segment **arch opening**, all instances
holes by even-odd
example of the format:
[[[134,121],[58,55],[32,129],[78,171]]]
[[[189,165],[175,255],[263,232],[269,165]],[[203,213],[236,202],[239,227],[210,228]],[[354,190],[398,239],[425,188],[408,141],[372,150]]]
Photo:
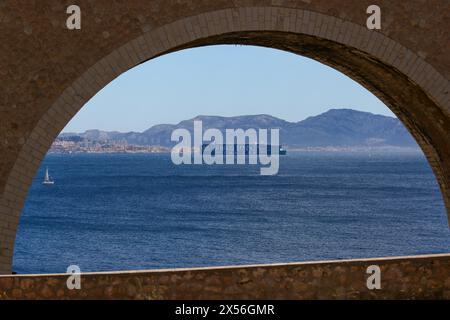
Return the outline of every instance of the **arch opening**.
[[[271,179],[270,187],[250,169],[232,169],[212,167],[171,167],[169,154],[148,155],[51,155],[42,166],[29,197],[34,199],[22,216],[26,226],[16,241],[15,271],[21,273],[58,273],[75,260],[84,271],[109,271],[113,270],[234,265],[367,257],[372,256],[397,256],[406,254],[442,251],[442,241],[424,234],[442,234],[442,228],[424,227],[421,242],[407,228],[420,230],[413,222],[422,221],[418,212],[427,210],[417,202],[416,188],[412,188],[409,201],[397,191],[403,183],[396,184],[398,179],[420,186],[411,173],[413,166],[429,188],[424,193],[424,203],[431,205],[436,202],[436,213],[442,213],[442,202],[433,198],[436,188],[415,154],[397,157],[375,152],[370,158],[363,154],[297,153],[290,148],[295,145],[286,145],[289,155],[280,159],[280,178]],[[185,79],[186,73],[191,75],[189,80],[202,88],[201,75],[194,75],[185,66],[198,60],[193,56],[218,54],[221,48],[214,46],[209,48],[185,49],[157,58],[135,68],[132,73],[114,81],[88,102],[90,110],[106,103],[107,96],[124,89],[122,94],[114,94],[115,98],[136,94],[141,98],[124,99],[125,105],[116,107],[136,113],[127,106],[148,101],[145,108],[153,110],[151,114],[142,111],[140,118],[166,111],[172,113],[180,110],[165,104],[159,94],[139,95],[139,88],[127,89],[137,81],[145,83],[146,77],[157,78],[164,68],[171,72],[170,61],[182,69],[171,76]],[[310,79],[311,65],[323,76],[323,81],[305,91],[318,90],[342,100],[327,90],[330,86],[327,76],[334,79],[334,87],[353,81],[317,62],[279,51],[255,48],[222,48],[229,54],[248,59],[244,52],[271,52],[272,65],[283,69],[281,56],[290,57],[287,68],[294,68],[294,62],[304,66]],[[205,114],[212,116],[224,116],[221,109],[211,105],[208,110],[197,111],[195,105],[209,100],[193,89],[195,98],[181,100],[193,109],[191,114],[166,123],[176,123]],[[285,120],[275,109],[249,111],[242,103],[236,116],[266,113]],[[103,131],[123,131],[108,127],[106,118],[114,118],[115,109],[111,106],[95,119],[103,123]],[[49,167],[57,182],[56,190],[41,185],[45,167]],[[339,175],[351,173],[346,167],[354,168],[354,178],[367,184],[359,184],[361,193]],[[314,108],[308,107],[311,99],[302,100],[300,94],[289,98],[303,103],[290,102],[295,109],[305,108],[314,113]],[[85,249],[71,248],[71,242],[89,243],[89,235],[106,240],[97,244],[87,244]],[[331,107],[362,107],[350,98],[345,102],[324,102]],[[176,96],[185,97],[182,80],[177,79],[171,86]],[[294,78],[285,71],[276,73],[279,84],[285,86]],[[373,195],[389,180],[391,193],[384,193],[388,200]],[[211,71],[211,84],[218,77],[225,76],[222,69]],[[151,93],[161,87],[151,80],[144,85]],[[31,253],[47,256],[45,263],[35,263]],[[388,108],[378,103],[370,108],[372,112],[379,113]],[[262,83],[253,83],[250,76],[244,87],[257,89]],[[242,66],[238,68],[245,74],[255,68]],[[225,81],[220,84],[228,92],[234,91]],[[369,244],[383,238],[378,247],[370,248]],[[85,129],[99,129],[95,120]],[[386,161],[391,164],[389,170],[378,165]],[[55,259],[50,253],[56,251],[65,252]],[[275,89],[271,95],[279,99],[282,93]],[[417,248],[400,245],[415,241]],[[252,101],[258,104],[258,94],[255,89]],[[232,94],[231,105],[242,95]],[[397,207],[389,204],[389,197],[399,203]],[[102,202],[115,205],[102,210]],[[232,66],[234,58],[220,63]],[[74,173],[63,173],[62,164]],[[124,131],[139,131],[134,125]],[[371,166],[379,167],[380,172],[376,175]],[[355,89],[347,92],[356,96],[359,92]],[[217,84],[203,88],[209,92]],[[40,243],[39,249],[33,249],[33,243]],[[114,255],[127,258],[114,261]],[[45,220],[52,226],[45,231]],[[374,190],[372,195],[363,193],[369,189]],[[65,128],[63,132],[81,132]],[[140,221],[138,229],[131,221]],[[216,99],[221,100],[225,97],[218,93]],[[258,89],[270,91],[267,85]],[[202,76],[206,67],[199,67]],[[46,198],[47,206],[39,205]],[[401,203],[405,211],[397,210]],[[252,203],[251,212],[245,209]],[[383,228],[383,221],[391,223]],[[355,83],[359,90],[368,92]],[[403,178],[392,179],[395,174]],[[185,55],[191,58],[180,59]],[[332,112],[345,112],[338,109]]]

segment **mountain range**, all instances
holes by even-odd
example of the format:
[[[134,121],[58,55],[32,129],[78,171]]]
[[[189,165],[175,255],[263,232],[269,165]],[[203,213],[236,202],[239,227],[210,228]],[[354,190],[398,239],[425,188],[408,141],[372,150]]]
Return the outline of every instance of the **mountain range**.
[[[170,140],[172,131],[178,128],[185,128],[192,132],[194,120],[201,120],[203,124],[203,130],[210,128],[216,128],[224,132],[226,128],[232,129],[267,128],[265,129],[276,128],[280,129],[280,143],[288,148],[341,147],[399,147],[418,148],[416,142],[400,121],[396,118],[348,109],[332,109],[319,115],[310,117],[298,122],[289,122],[266,114],[229,117],[213,116],[204,116],[200,115],[192,119],[182,121],[177,124],[164,124],[156,125],[143,132],[129,132],[125,133],[114,131],[89,130],[82,133],[61,133],[59,139],[86,139],[92,141],[125,141],[130,144],[139,145],[157,145],[171,148],[175,143]]]

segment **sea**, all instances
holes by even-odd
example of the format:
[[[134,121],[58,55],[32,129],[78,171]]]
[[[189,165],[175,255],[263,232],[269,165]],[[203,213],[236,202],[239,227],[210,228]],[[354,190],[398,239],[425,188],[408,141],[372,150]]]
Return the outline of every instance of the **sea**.
[[[78,265],[82,272],[240,265],[445,253],[450,252],[450,232],[445,208],[435,176],[421,152],[288,152],[287,156],[281,156],[279,174],[272,176],[261,176],[259,165],[173,165],[169,154],[48,154],[35,177],[23,209],[14,250],[13,271],[21,274],[44,273],[65,273],[69,265]],[[46,168],[56,183],[51,186],[42,185]]]

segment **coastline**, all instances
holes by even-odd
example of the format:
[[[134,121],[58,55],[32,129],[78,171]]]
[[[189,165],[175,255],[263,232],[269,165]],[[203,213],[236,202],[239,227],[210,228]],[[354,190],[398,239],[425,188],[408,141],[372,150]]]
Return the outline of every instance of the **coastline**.
[[[287,147],[287,153],[338,153],[371,153],[375,152],[388,153],[422,153],[421,149],[417,147],[407,147],[385,146],[369,147],[365,146],[355,147],[340,147],[329,146],[325,147],[305,147],[297,148],[295,147],[291,148]],[[69,151],[49,150],[48,154],[57,154],[61,155],[68,154],[170,154],[172,149],[158,146],[146,146],[150,149],[134,150],[75,150]]]

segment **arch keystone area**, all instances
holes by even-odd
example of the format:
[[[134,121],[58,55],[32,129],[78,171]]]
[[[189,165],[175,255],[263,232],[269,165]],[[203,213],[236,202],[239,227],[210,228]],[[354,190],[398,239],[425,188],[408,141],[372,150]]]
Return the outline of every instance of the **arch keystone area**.
[[[236,44],[264,46],[284,50],[315,59],[342,72],[361,84],[383,101],[402,121],[422,148],[437,178],[450,219],[450,42],[449,28],[450,4],[445,0],[434,0],[432,5],[420,1],[410,0],[408,6],[392,1],[380,1],[383,19],[382,29],[375,31],[366,29],[368,1],[355,0],[275,1],[253,1],[258,5],[252,5],[247,1],[183,1],[183,6],[176,1],[128,1],[123,4],[83,0],[78,1],[83,15],[81,30],[68,31],[64,26],[64,7],[59,0],[50,0],[33,10],[17,1],[7,0],[0,7],[0,119],[0,263],[0,273],[10,274],[15,237],[23,205],[33,178],[50,145],[64,127],[89,99],[115,78],[137,65],[151,59],[177,50],[215,44]]]

